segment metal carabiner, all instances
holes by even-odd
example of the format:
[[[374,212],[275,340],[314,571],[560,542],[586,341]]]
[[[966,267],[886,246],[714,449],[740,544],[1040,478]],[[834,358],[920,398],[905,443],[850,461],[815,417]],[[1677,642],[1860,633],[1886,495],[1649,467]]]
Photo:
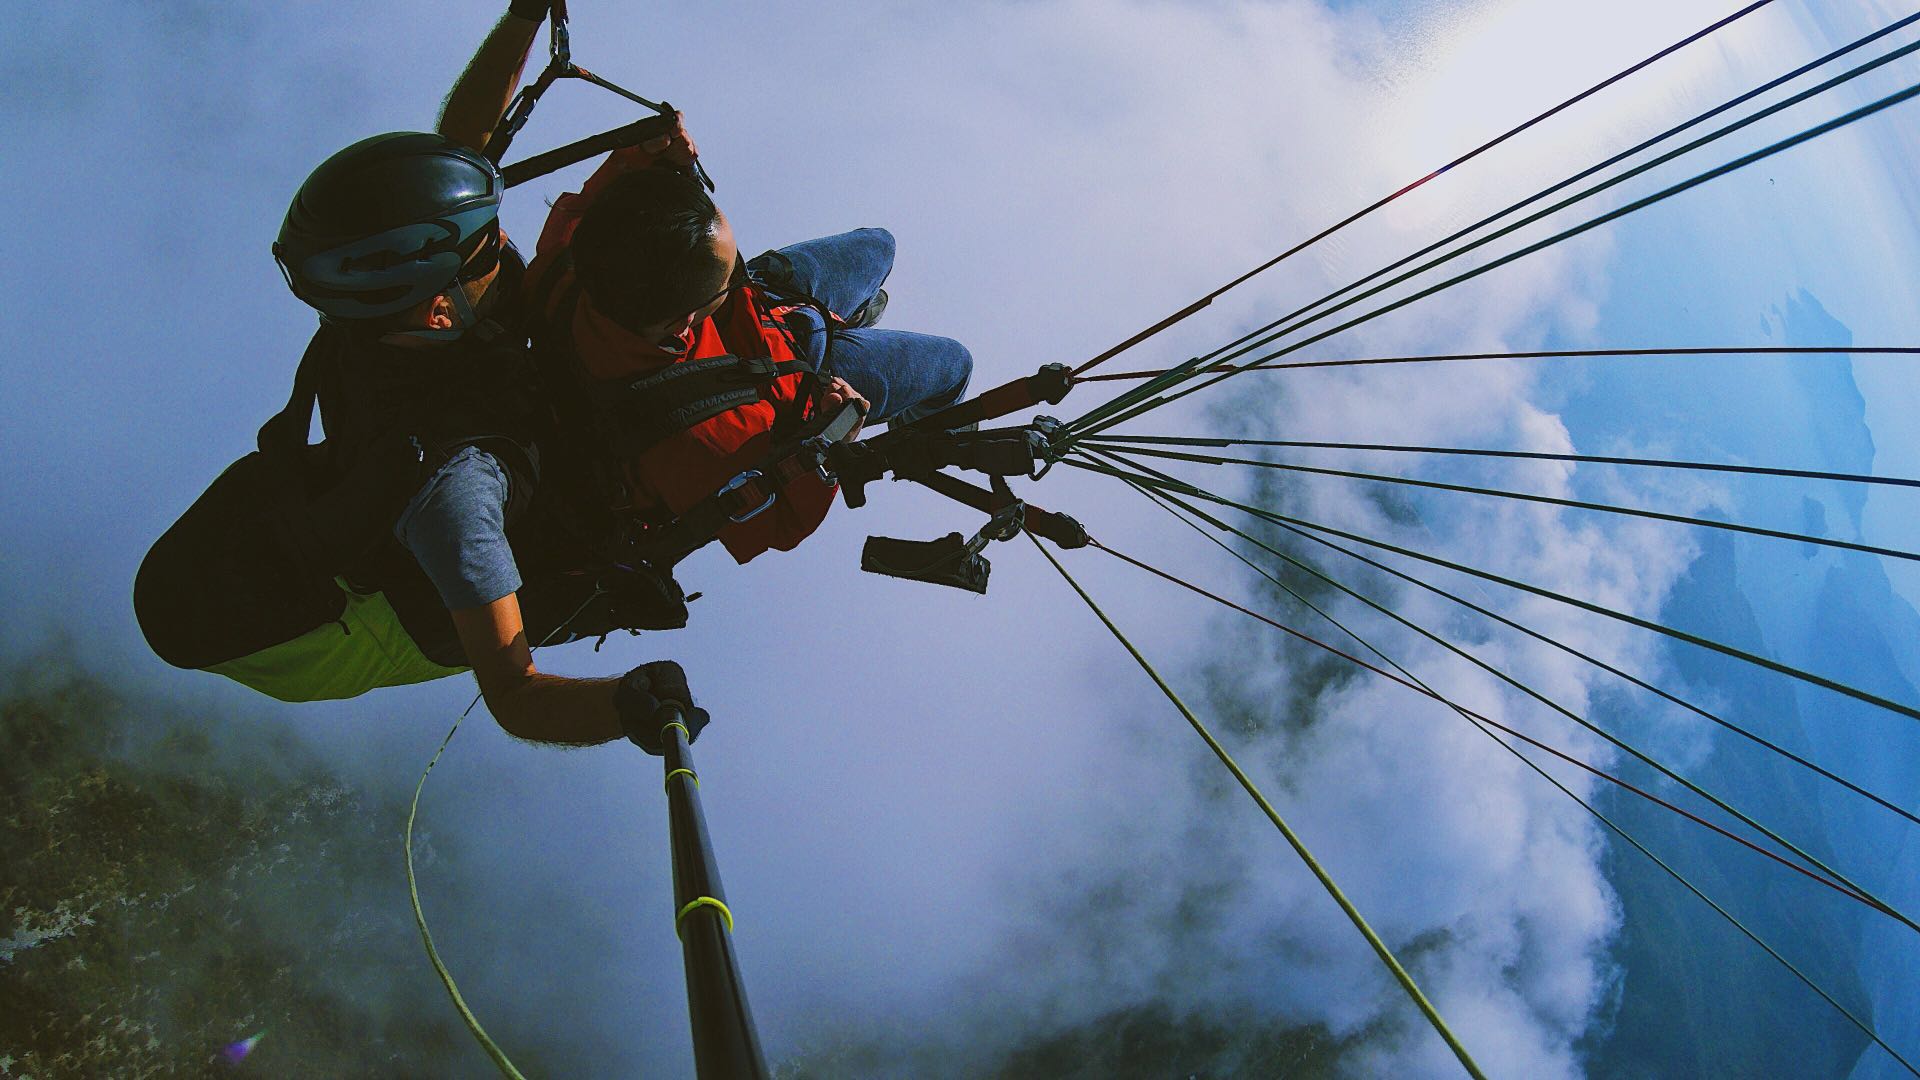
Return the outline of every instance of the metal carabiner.
[[[551,8],[549,17],[550,31],[550,60],[555,67],[568,68],[572,66],[570,58],[570,36],[564,2],[555,0]]]
[[[739,474],[730,480],[716,493],[716,497],[723,497],[756,479],[764,478],[760,470],[749,470]],[[735,523],[742,523],[755,517],[769,508],[775,501],[776,495],[770,492],[759,506],[743,514],[729,514],[729,520]]]

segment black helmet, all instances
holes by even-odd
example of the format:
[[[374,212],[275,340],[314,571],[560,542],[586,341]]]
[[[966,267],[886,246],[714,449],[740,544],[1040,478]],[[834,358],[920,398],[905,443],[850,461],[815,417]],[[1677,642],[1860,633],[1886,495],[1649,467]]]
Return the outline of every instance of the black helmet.
[[[374,320],[406,310],[438,294],[449,293],[467,317],[463,291],[452,286],[490,271],[498,262],[498,209],[504,184],[496,166],[484,156],[439,134],[399,132],[369,138],[337,152],[314,171],[297,192],[272,250],[294,294],[332,320]],[[489,246],[494,254],[467,267],[468,259]]]

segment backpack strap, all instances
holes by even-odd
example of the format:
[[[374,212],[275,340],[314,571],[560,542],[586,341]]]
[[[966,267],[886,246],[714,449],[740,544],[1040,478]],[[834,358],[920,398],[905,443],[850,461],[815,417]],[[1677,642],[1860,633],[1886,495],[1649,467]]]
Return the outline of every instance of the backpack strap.
[[[570,528],[579,541],[598,551],[620,533],[614,510],[630,501],[619,465],[598,442],[585,372],[571,341],[571,325],[583,288],[573,273],[571,249],[565,247],[554,255],[551,267],[533,283],[526,297],[532,341],[532,356],[540,394],[548,408],[550,440],[569,462],[554,475],[548,489],[558,494]]]
[[[591,393],[594,415],[607,447],[622,458],[637,455],[682,432],[729,411],[763,400],[779,378],[813,371],[811,365],[799,360],[776,361],[768,358],[742,358],[729,354],[673,363],[641,378],[596,388]]]
[[[257,432],[257,445],[261,452],[271,457],[285,457],[298,452],[308,444],[314,411],[318,400],[321,371],[334,347],[328,329],[322,326],[310,339],[297,368],[289,400],[282,410],[266,421]]]

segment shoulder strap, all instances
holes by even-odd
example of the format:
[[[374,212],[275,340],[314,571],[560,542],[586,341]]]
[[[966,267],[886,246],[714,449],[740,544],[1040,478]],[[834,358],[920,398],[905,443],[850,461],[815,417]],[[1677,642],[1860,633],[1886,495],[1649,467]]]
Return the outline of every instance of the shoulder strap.
[[[641,378],[595,388],[592,394],[593,410],[604,431],[609,448],[623,457],[639,454],[673,436],[727,412],[763,399],[781,377],[811,372],[811,366],[802,361],[720,355],[674,363]]]
[[[283,409],[265,422],[257,433],[257,445],[261,452],[269,456],[284,456],[297,452],[307,445],[314,411],[318,399],[321,371],[334,347],[331,331],[323,325],[311,337],[297,368],[290,397]]]
[[[535,329],[565,328],[577,299],[579,284],[573,272],[573,261],[570,247],[563,247],[553,257],[550,263],[543,264],[542,273],[528,288],[525,297],[526,311],[530,326]],[[554,298],[562,280],[569,282],[569,287],[555,316]]]

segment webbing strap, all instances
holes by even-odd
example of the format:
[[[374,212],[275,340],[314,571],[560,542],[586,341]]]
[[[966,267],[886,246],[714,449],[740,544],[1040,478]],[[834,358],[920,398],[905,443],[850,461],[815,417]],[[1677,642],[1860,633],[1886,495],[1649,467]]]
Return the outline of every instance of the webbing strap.
[[[638,379],[593,389],[594,411],[611,449],[620,456],[633,456],[727,412],[764,400],[778,379],[812,372],[812,366],[804,361],[737,357],[730,354],[676,362]]]
[[[319,368],[322,364],[323,340],[335,332],[323,325],[310,339],[297,368],[288,402],[282,410],[267,420],[258,431],[256,442],[259,450],[265,454],[288,453],[308,445],[313,414],[318,398]]]
[[[826,448],[846,437],[863,419],[858,406],[849,403],[817,427],[811,435],[775,454],[765,465],[740,475],[669,523],[649,529],[638,544],[644,558],[657,567],[668,568],[712,540],[730,523],[746,520],[768,506],[788,484],[808,473],[817,473],[825,461]]]
[[[927,475],[914,477],[913,482],[989,515],[996,513],[1014,499],[943,472],[934,472]],[[1026,500],[1021,500],[1024,504],[1023,528],[1066,549],[1075,549],[1087,546],[1089,538],[1084,526],[1066,514],[1049,511]]]
[[[1000,418],[1041,403],[1056,404],[1062,401],[1073,385],[1073,377],[1064,364],[1047,364],[1033,375],[1022,377],[983,392],[975,397],[919,419],[904,427],[925,431],[951,430]]]
[[[600,154],[641,144],[669,132],[673,124],[667,116],[656,115],[528,157],[500,169],[506,187],[511,188]]]

